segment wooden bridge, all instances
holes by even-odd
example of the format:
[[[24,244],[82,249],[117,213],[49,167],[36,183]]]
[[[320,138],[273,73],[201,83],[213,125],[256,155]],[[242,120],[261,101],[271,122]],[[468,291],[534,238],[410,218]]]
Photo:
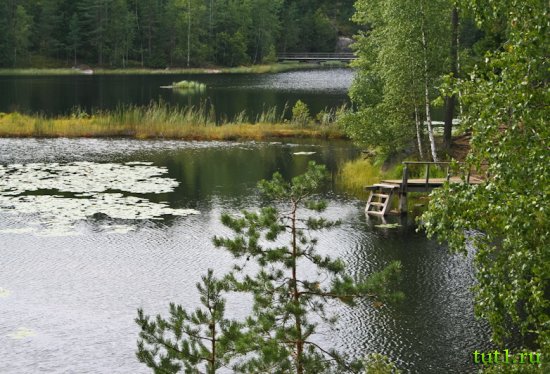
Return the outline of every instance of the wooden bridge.
[[[348,62],[356,59],[357,57],[352,53],[342,52],[344,53],[282,53],[277,56],[277,61],[288,61],[311,62],[341,61],[346,61]]]
[[[430,192],[434,189],[442,186],[445,182],[454,183],[458,183],[479,184],[483,181],[475,177],[471,177],[469,173],[463,177],[451,176],[450,171],[450,162],[426,162],[404,161],[403,176],[401,180],[382,180],[380,183],[365,187],[370,193],[365,210],[367,214],[371,215],[386,216],[389,212],[392,196],[397,192],[399,197],[399,204],[398,213],[403,214],[407,213],[407,192]],[[425,165],[425,177],[418,179],[409,179],[409,165]],[[437,165],[446,166],[446,178],[430,178],[430,166]]]

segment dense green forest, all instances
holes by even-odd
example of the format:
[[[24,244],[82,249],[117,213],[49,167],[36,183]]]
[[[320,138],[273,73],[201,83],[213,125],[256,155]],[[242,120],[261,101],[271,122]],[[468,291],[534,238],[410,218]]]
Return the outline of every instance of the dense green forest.
[[[325,52],[335,51],[338,35],[352,36],[356,29],[350,19],[354,11],[352,0],[106,0],[3,0],[0,4],[0,66],[8,67],[77,65],[83,63],[112,67],[144,66],[151,67],[218,65],[231,66],[272,61],[277,53],[294,51]]]

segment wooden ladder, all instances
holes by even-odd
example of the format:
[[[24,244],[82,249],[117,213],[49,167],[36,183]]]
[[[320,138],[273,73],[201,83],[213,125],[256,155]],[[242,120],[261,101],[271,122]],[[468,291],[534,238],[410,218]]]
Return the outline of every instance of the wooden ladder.
[[[398,185],[384,184],[375,184],[365,188],[371,191],[367,202],[365,210],[366,214],[374,215],[383,216],[387,215],[390,207],[391,198],[393,194],[394,189],[398,188]]]

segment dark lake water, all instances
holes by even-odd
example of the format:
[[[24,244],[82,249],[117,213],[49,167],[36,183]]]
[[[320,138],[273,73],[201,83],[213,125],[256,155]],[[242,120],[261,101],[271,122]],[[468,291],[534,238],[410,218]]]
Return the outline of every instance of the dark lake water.
[[[471,258],[450,254],[446,249],[417,232],[412,218],[388,218],[402,225],[394,229],[378,228],[379,218],[365,218],[363,201],[349,195],[338,185],[336,175],[341,164],[358,156],[358,150],[346,142],[297,142],[233,143],[74,139],[0,139],[0,373],[145,373],[150,372],[134,358],[138,329],[133,321],[138,307],[143,307],[147,314],[166,313],[171,300],[191,308],[198,305],[195,284],[210,266],[220,275],[231,267],[232,258],[222,250],[214,248],[211,242],[212,235],[229,233],[220,223],[220,214],[258,207],[263,203],[255,188],[257,181],[279,171],[287,178],[302,173],[310,159],[326,164],[334,178],[323,194],[329,203],[326,217],[342,220],[343,226],[319,235],[319,249],[322,253],[343,257],[352,275],[365,276],[394,260],[402,261],[404,302],[377,308],[367,301],[354,307],[331,306],[342,317],[336,327],[317,338],[325,346],[336,347],[358,358],[374,351],[388,355],[407,373],[463,373],[476,371],[471,362],[471,352],[490,348],[488,327],[474,318],[470,288],[473,282]],[[235,295],[228,300],[227,310],[232,317],[244,316],[248,307],[247,300]],[[67,78],[68,86],[88,77]]]
[[[349,69],[327,69],[325,70],[299,71],[276,74],[227,74],[179,75],[131,75],[21,76],[14,77],[0,76],[0,112],[18,111],[28,113],[42,113],[46,115],[57,115],[70,113],[76,106],[88,111],[95,109],[113,109],[120,105],[145,105],[153,101],[161,100],[170,104],[184,106],[204,103],[213,105],[219,118],[233,118],[236,114],[246,111],[250,118],[255,118],[258,113],[275,106],[282,112],[283,108],[288,105],[287,114],[298,99],[308,104],[313,115],[324,109],[338,107],[348,102],[347,91],[355,73]],[[206,90],[200,93],[186,94],[161,87],[183,80],[194,80],[207,84]]]

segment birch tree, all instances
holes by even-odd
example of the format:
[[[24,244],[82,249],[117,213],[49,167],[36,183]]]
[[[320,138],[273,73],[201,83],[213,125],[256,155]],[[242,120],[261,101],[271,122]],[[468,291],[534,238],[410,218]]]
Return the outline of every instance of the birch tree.
[[[386,153],[399,152],[407,148],[415,137],[419,157],[424,159],[423,144],[424,122],[427,123],[431,157],[434,161],[438,159],[434,133],[433,132],[431,103],[437,92],[435,88],[436,82],[443,70],[445,56],[435,37],[447,34],[448,26],[439,20],[449,6],[448,0],[437,0],[432,2],[372,1],[359,0],[356,4],[357,11],[354,20],[368,29],[358,35],[355,47],[359,58],[355,65],[359,70],[355,81],[350,91],[350,95],[358,110],[344,119],[344,125],[351,136],[371,147],[376,147]]]

